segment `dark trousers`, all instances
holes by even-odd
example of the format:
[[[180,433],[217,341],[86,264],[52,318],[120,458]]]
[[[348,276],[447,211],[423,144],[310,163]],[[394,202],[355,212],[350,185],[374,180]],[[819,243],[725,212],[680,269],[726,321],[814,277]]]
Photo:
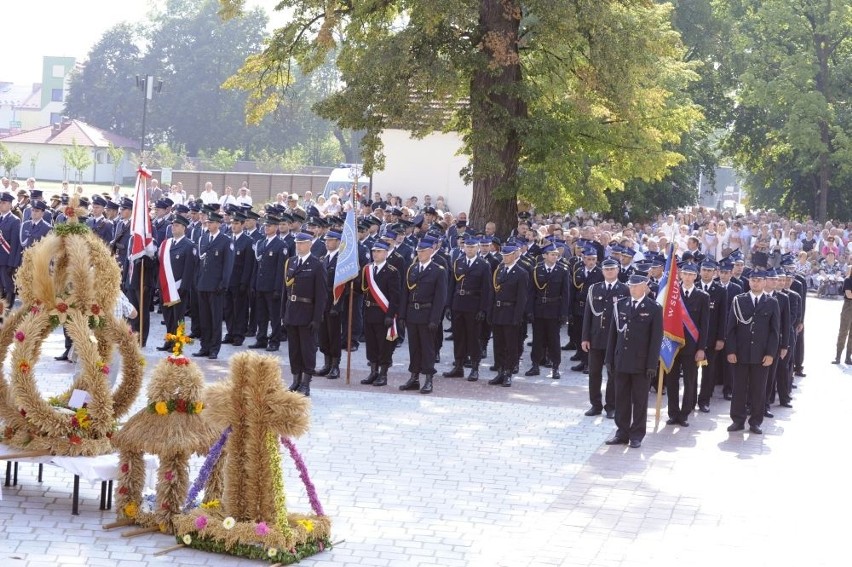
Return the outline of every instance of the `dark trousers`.
[[[589,367],[589,397],[592,407],[599,410],[601,409],[612,410],[616,409],[616,397],[615,378],[608,374],[605,392],[605,406],[603,402],[603,397],[601,392],[606,349],[602,349],[590,348],[588,353]]]
[[[332,312],[330,311],[325,313],[318,332],[319,348],[323,354],[339,360],[341,356],[342,330],[341,323],[341,317],[339,312]]]
[[[487,348],[488,343],[491,338],[492,334],[492,330],[491,326],[487,321],[483,321],[481,325],[480,342],[482,350],[483,349]]]
[[[519,360],[518,343],[520,331],[518,325],[511,325],[493,324],[492,329],[494,344],[494,357],[496,366],[499,371],[511,372]]]
[[[308,325],[287,325],[288,351],[292,374],[306,373],[310,375],[315,375],[316,356],[317,348],[315,335]]]
[[[574,315],[574,323],[569,328],[569,337],[571,342],[577,345],[577,354],[580,356],[579,361],[584,364],[588,364],[588,355],[580,346],[582,341],[583,315]]]
[[[839,328],[836,346],[836,354],[839,359],[845,347],[847,357],[852,357],[852,300],[844,299],[843,306],[841,311]]]
[[[407,323],[409,352],[410,363],[409,364],[409,372],[430,376],[435,374],[435,333],[429,330],[428,324],[417,324]]]
[[[794,344],[789,350],[785,359],[780,359],[780,352],[774,360],[767,377],[767,388],[766,409],[769,410],[771,403],[775,402],[777,390],[778,396],[778,400],[782,403],[789,403],[790,399],[790,381],[792,374],[792,361],[794,350]]]
[[[257,291],[255,294],[255,304],[257,327],[256,341],[260,344],[277,343],[279,340],[281,321],[281,300],[280,295],[273,291]],[[267,335],[268,326],[271,326],[271,332]]]
[[[760,426],[764,418],[763,410],[766,398],[766,383],[769,367],[765,367],[760,364],[750,364],[739,363],[734,364],[733,395],[730,412],[731,420],[737,424],[744,424],[747,418],[746,401],[752,408],[751,415],[748,420],[750,425]]]
[[[797,338],[795,351],[794,368],[797,371],[801,371],[803,367],[804,351],[804,332],[799,332]]]
[[[221,346],[223,314],[225,293],[224,291],[199,291],[199,313],[201,337],[200,340],[202,352],[208,352],[211,354],[218,354]]]
[[[256,335],[257,327],[256,313],[255,304],[255,291],[250,291],[246,294],[248,301],[248,310],[247,333],[254,335]]]
[[[143,290],[144,296],[144,304],[143,309],[140,309],[140,302],[139,287],[128,288],[126,295],[128,299],[137,311],[138,316],[130,321],[131,328],[135,333],[139,333],[140,320],[142,324],[142,347],[146,346],[150,328],[150,315],[151,309],[148,308],[152,305],[153,297],[153,289],[146,285]]]
[[[725,363],[725,358],[722,351],[712,350],[708,348],[706,352],[706,357],[708,364],[701,369],[701,382],[698,400],[699,405],[705,404],[709,405],[711,399],[716,385],[721,374],[722,367]]]
[[[188,295],[188,291],[179,290],[179,296],[181,301],[175,304],[168,306],[164,305],[162,308],[164,322],[165,320],[166,332],[169,334],[176,334],[180,321],[184,319],[184,315],[186,311],[186,303]]]
[[[0,292],[6,300],[8,309],[10,310],[14,308],[14,304],[16,297],[16,292],[14,279],[16,268],[9,266],[0,266]]]
[[[471,362],[475,368],[479,364],[481,356],[481,321],[476,321],[476,312],[460,311],[453,311],[452,325],[454,360],[455,364],[461,366],[466,357],[470,357]]]
[[[246,335],[249,312],[249,296],[248,292],[240,292],[239,288],[230,288],[226,295],[224,312],[227,334],[231,339],[244,340]]]
[[[640,441],[645,437],[647,428],[648,394],[650,386],[649,379],[645,373],[625,373],[615,372],[615,420],[617,428],[616,434],[619,438]]]
[[[190,292],[189,308],[191,321],[191,335],[201,337],[201,331],[199,305],[200,302],[199,293],[194,287]]]
[[[734,365],[727,361],[727,358],[723,352],[719,355],[722,362],[723,386],[723,394],[727,394],[731,395],[733,390]]]
[[[395,347],[395,341],[386,340],[388,328],[382,323],[365,323],[364,327],[364,331],[366,346],[366,356],[369,363],[381,366],[388,367],[392,365],[392,357]]]
[[[532,327],[533,338],[532,341],[531,360],[534,365],[538,364],[543,361],[546,355],[550,360],[554,368],[559,368],[561,361],[560,328],[560,323],[558,318],[545,318],[537,317],[533,320]]]
[[[687,421],[695,407],[697,396],[697,368],[694,358],[695,352],[681,350],[675,360],[671,372],[665,375],[665,383],[668,402],[668,418]],[[679,376],[682,370],[683,375],[684,389],[682,402],[680,398],[680,381]]]

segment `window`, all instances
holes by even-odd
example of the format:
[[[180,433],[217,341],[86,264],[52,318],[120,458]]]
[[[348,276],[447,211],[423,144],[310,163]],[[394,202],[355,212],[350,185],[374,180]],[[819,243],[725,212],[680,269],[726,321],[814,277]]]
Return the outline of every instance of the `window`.
[[[63,78],[66,73],[64,65],[53,65],[52,70],[52,78]]]
[[[63,89],[52,89],[51,94],[51,100],[54,102],[62,102],[63,100],[63,96],[64,94]]]
[[[60,113],[50,113],[50,123],[51,125],[59,123],[63,122],[62,121],[62,114]]]

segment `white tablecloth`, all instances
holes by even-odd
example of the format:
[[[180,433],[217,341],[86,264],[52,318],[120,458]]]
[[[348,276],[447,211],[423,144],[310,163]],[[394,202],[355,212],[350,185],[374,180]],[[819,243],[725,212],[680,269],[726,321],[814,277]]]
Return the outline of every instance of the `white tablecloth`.
[[[119,458],[117,453],[92,457],[79,457],[59,456],[51,458],[50,463],[93,484],[116,479],[119,477]],[[160,462],[156,455],[145,455],[146,477],[146,487],[154,489],[156,485],[156,472]]]

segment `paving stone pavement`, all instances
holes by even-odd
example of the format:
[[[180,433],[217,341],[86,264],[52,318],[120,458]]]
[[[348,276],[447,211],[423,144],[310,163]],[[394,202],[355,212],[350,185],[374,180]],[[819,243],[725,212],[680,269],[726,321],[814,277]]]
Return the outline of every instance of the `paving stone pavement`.
[[[352,384],[318,378],[314,381],[312,431],[298,442],[326,511],[334,521],[334,540],[344,540],[332,550],[302,561],[302,565],[452,566],[637,565],[668,564],[837,565],[845,563],[846,510],[852,508],[842,433],[847,428],[843,402],[852,396],[852,367],[831,365],[841,302],[815,299],[808,303],[807,377],[798,380],[793,409],[773,408],[777,418],[765,421],[765,436],[726,433],[728,403],[716,396],[709,414],[694,414],[689,428],[665,427],[647,436],[641,450],[604,446],[603,441],[614,432],[611,420],[582,416],[588,405],[584,374],[563,371],[563,379],[521,378],[509,389],[436,377],[436,396],[399,392],[395,387],[406,379],[406,346],[398,350],[389,388],[375,388],[357,383],[367,373],[362,350],[353,354]],[[166,535],[121,538],[120,530],[103,531],[101,525],[114,519],[112,511],[98,511],[99,487],[81,483],[81,516],[70,515],[71,476],[47,466],[43,484],[36,483],[35,465],[20,464],[19,486],[4,488],[0,509],[0,560],[3,566],[80,565],[128,566],[185,565],[263,565],[185,549],[158,557],[152,553],[173,543]],[[57,391],[67,384],[72,365],[51,360],[61,349],[61,335],[53,333],[36,370],[44,393]],[[296,472],[284,456],[288,503],[291,510],[310,509]],[[200,361],[209,382],[227,374],[227,356],[238,349],[224,346],[219,361]],[[153,348],[163,333],[157,319],[146,355],[153,365],[159,354]]]

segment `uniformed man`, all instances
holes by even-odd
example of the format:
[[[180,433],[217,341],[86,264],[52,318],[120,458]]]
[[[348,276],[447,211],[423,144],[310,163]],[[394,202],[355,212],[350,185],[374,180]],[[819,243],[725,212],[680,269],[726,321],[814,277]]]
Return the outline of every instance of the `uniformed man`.
[[[255,267],[253,276],[254,308],[256,313],[257,331],[255,344],[249,345],[249,349],[265,349],[271,352],[279,351],[280,329],[284,287],[284,268],[287,258],[285,242],[276,236],[280,219],[268,213],[264,222],[265,239],[258,242],[255,246]]]
[[[409,266],[403,282],[405,286],[401,293],[400,317],[405,323],[408,333],[410,377],[406,383],[400,386],[400,391],[418,390],[423,394],[430,394],[433,390],[433,379],[435,372],[435,336],[440,330],[440,323],[447,300],[447,271],[440,265],[432,260],[436,241],[427,235],[419,241],[417,247],[417,260]],[[422,388],[419,381],[420,373],[426,377]]]
[[[582,253],[582,262],[577,264],[572,277],[571,313],[572,321],[569,330],[571,337],[571,343],[579,346],[581,342],[586,300],[589,288],[595,283],[603,281],[603,273],[598,265],[598,253],[594,247],[586,245]],[[570,368],[574,371],[584,371],[588,363],[588,355],[580,347],[571,359],[579,362]]]
[[[615,389],[615,376],[608,371],[605,398],[601,393],[604,366],[613,318],[613,304],[630,294],[627,284],[619,281],[620,265],[616,260],[609,258],[602,263],[602,270],[604,281],[595,283],[590,287],[586,303],[583,325],[581,348],[588,353],[589,365],[589,396],[591,407],[585,412],[585,416],[596,416],[605,411],[607,418],[612,419],[615,415],[616,394]]]
[[[201,239],[198,249],[198,266],[196,284],[199,298],[200,348],[193,356],[217,359],[221,344],[223,315],[225,294],[230,281],[234,263],[234,249],[233,242],[219,230],[223,217],[217,213],[209,213],[206,233]]]
[[[102,196],[95,194],[92,198],[92,214],[86,222],[87,226],[91,229],[94,234],[100,238],[105,244],[109,245],[114,237],[114,230],[113,223],[103,215],[107,202]]]
[[[360,383],[379,387],[387,385],[387,373],[392,364],[392,357],[396,344],[395,335],[391,330],[397,327],[396,319],[399,313],[401,290],[401,274],[393,265],[387,262],[388,246],[385,242],[375,242],[371,250],[373,261],[362,268],[358,290],[363,297],[364,311],[364,331],[366,346],[366,356],[372,372]]]
[[[318,334],[319,348],[324,356],[324,366],[315,373],[319,376],[324,376],[330,379],[336,379],[340,377],[340,366],[343,330],[341,314],[344,307],[347,303],[349,284],[345,286],[345,293],[335,305],[333,298],[334,283],[342,234],[336,231],[329,231],[325,236],[326,254],[320,259],[327,273],[327,294],[324,313]]]
[[[774,399],[778,373],[786,373],[787,359],[792,343],[791,335],[793,331],[792,316],[789,296],[778,291],[784,287],[784,281],[779,278],[779,274],[774,268],[768,268],[766,274],[764,293],[778,302],[779,312],[779,350],[775,357],[767,375],[766,388],[766,402],[764,410],[764,417],[772,419],[775,415],[771,413],[770,406]],[[785,390],[784,398],[787,397],[786,377],[782,377],[782,385]]]
[[[530,296],[527,305],[527,314],[532,323],[533,334],[531,355],[532,365],[524,376],[536,376],[540,374],[539,364],[545,357],[550,364],[552,379],[560,379],[561,352],[559,339],[561,324],[566,324],[570,311],[570,300],[572,283],[569,272],[562,264],[558,263],[560,252],[552,243],[548,243],[540,249],[543,260],[531,270]]]
[[[14,276],[16,269],[20,266],[22,257],[21,240],[21,220],[11,212],[14,200],[12,193],[0,192],[0,291],[7,304],[7,309],[12,309],[16,298]]]
[[[629,296],[618,300],[613,306],[613,319],[610,329],[605,361],[609,375],[614,376],[616,383],[616,398],[615,419],[617,430],[614,436],[606,441],[606,445],[628,444],[632,448],[640,448],[647,430],[648,393],[651,382],[657,374],[657,366],[662,340],[662,308],[647,295],[647,277],[635,274],[628,280]]]
[[[234,264],[225,299],[224,315],[226,326],[226,334],[221,343],[240,346],[244,343],[248,325],[250,293],[255,263],[254,240],[243,230],[247,218],[240,212],[236,212],[231,217],[231,237],[234,248]]]
[[[716,263],[712,260],[703,260],[700,269],[700,282],[696,285],[708,294],[709,301],[708,305],[709,315],[706,359],[707,363],[702,369],[701,387],[698,396],[698,406],[700,411],[704,413],[709,412],[710,401],[720,373],[720,366],[724,364],[724,358],[723,353],[725,332],[727,321],[727,294],[725,288],[714,280],[716,273]]]
[[[32,246],[49,233],[52,227],[44,218],[44,216],[47,206],[43,201],[34,201],[30,208],[26,209],[29,213],[29,219],[21,224],[20,245],[23,251]]]
[[[179,323],[184,319],[192,281],[194,277],[194,273],[197,250],[193,242],[184,235],[189,222],[187,218],[181,217],[174,217],[172,231],[172,237],[161,243],[158,250],[160,296],[163,302],[163,318],[165,322],[167,334],[176,334]],[[174,345],[172,341],[167,341],[160,347],[156,349],[161,351],[171,351]]]
[[[487,382],[492,385],[512,386],[513,370],[519,359],[519,339],[520,327],[524,321],[527,309],[530,275],[518,265],[519,249],[515,244],[508,244],[502,247],[502,263],[493,275],[494,301],[491,308],[489,320],[491,324],[494,341],[494,356],[497,375]]]
[[[779,274],[783,287],[780,291],[788,297],[790,305],[790,346],[788,350],[788,355],[784,358],[785,363],[783,367],[779,365],[776,381],[779,402],[782,407],[791,408],[792,382],[794,363],[795,344],[798,337],[798,331],[803,325],[802,300],[798,293],[791,288],[795,279],[792,273],[784,273],[782,269]],[[770,396],[770,402],[774,403],[775,399],[774,392]]]
[[[780,314],[777,300],[764,294],[766,271],[753,270],[749,278],[750,291],[734,297],[728,318],[725,347],[727,359],[734,367],[733,396],[730,412],[732,423],[728,428],[729,433],[744,430],[747,416],[746,405],[748,401],[752,409],[749,419],[750,431],[755,434],[762,434],[761,426],[765,414],[761,410],[764,406],[766,398],[766,378],[780,344]]]
[[[154,243],[158,246],[167,236],[167,230],[170,225],[170,210],[174,203],[171,199],[165,197],[155,201],[155,217],[152,221],[152,235],[154,239]]]
[[[299,233],[295,236],[296,256],[285,261],[285,285],[286,305],[284,309],[284,323],[287,329],[289,360],[294,379],[290,387],[290,391],[298,391],[309,398],[311,378],[316,372],[316,335],[320,327],[328,294],[326,271],[320,260],[311,254],[313,236],[307,233]]]
[[[464,360],[470,360],[471,368],[467,381],[479,380],[479,369],[481,354],[481,326],[491,305],[493,289],[489,264],[479,256],[479,240],[472,236],[467,236],[462,247],[462,256],[453,262],[449,287],[449,294],[451,298],[454,361],[452,370],[443,373],[444,377],[464,377]]]
[[[668,425],[689,426],[688,420],[696,405],[698,384],[698,365],[706,360],[707,341],[710,318],[709,305],[709,295],[694,284],[699,270],[695,264],[688,263],[682,266],[679,271],[681,283],[680,294],[687,311],[698,332],[697,339],[689,332],[685,332],[685,343],[676,355],[670,372],[665,374],[665,384],[668,401]],[[681,401],[680,394],[680,378],[681,374],[683,378],[683,396]]]

